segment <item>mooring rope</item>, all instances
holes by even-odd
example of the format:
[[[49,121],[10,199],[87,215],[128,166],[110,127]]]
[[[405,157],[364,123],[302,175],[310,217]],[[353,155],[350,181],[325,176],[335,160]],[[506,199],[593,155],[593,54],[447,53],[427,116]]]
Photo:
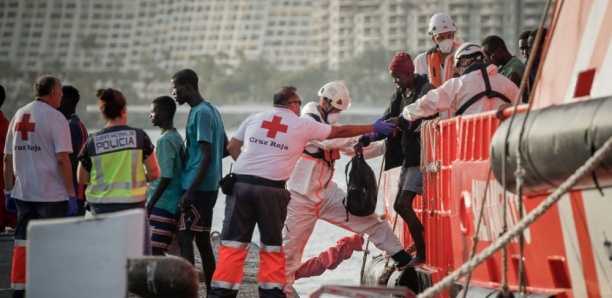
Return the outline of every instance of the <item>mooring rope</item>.
[[[363,281],[364,272],[365,270],[365,266],[367,259],[367,255],[369,254],[368,247],[370,242],[369,239],[366,241],[366,245],[364,249],[364,253],[362,261],[362,264],[360,272],[360,282]],[[377,182],[376,193],[378,196],[378,192],[381,180],[383,170],[385,162],[384,155],[383,153],[383,155],[381,165],[380,167],[378,180]]]

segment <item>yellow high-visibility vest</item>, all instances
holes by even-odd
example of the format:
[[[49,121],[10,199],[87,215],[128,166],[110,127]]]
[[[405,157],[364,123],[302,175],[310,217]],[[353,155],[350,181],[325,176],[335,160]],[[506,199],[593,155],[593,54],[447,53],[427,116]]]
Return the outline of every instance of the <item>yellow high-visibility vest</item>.
[[[88,201],[92,203],[134,203],[146,201],[146,177],[143,162],[143,132],[139,129],[129,128],[128,130],[114,131],[93,135],[87,143],[88,149],[92,163],[90,174],[90,183],[85,193]]]

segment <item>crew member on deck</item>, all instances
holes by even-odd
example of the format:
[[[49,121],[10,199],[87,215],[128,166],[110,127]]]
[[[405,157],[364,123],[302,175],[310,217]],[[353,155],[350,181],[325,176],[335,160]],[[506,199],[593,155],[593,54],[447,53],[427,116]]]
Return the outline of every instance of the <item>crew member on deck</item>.
[[[430,91],[415,102],[407,106],[403,110],[402,115],[405,120],[412,121],[433,115],[441,111],[450,109],[452,116],[475,114],[496,109],[504,103],[513,104],[518,100],[518,88],[513,82],[503,75],[499,74],[495,65],[488,65],[484,62],[485,54],[481,47],[473,43],[468,42],[463,44],[454,55],[455,67],[460,71],[461,77],[451,79],[436,89]],[[411,126],[410,122],[402,126]]]

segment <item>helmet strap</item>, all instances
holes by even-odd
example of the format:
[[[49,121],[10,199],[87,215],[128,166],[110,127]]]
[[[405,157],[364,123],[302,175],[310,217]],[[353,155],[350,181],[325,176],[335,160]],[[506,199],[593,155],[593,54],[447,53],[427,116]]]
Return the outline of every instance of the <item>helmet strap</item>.
[[[324,100],[326,103],[327,107],[325,108],[321,107],[321,108],[323,119],[326,122],[324,123],[328,123],[327,119],[329,115],[333,108],[333,107],[331,104],[331,99],[325,97]]]
[[[477,70],[481,70],[485,72],[486,72],[486,63],[480,59],[474,58],[472,58],[471,60],[470,58],[471,64],[469,65],[465,68],[463,73],[464,75]]]

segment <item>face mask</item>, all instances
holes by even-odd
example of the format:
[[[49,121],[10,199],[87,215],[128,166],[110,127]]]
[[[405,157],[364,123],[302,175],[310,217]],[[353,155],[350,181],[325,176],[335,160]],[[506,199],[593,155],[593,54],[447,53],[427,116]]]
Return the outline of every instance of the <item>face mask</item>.
[[[453,40],[451,39],[446,39],[438,43],[438,47],[442,53],[443,53],[447,54],[451,52],[453,44]]]
[[[330,114],[327,116],[327,120],[328,124],[333,125],[337,123],[339,121],[340,117],[340,113],[332,113],[334,114]]]

